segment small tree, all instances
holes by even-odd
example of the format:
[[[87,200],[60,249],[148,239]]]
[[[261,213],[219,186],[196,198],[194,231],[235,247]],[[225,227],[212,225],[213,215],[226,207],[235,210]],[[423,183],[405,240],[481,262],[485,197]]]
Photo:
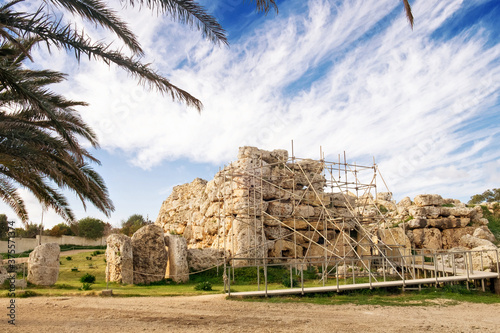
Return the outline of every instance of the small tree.
[[[64,223],[60,223],[56,225],[46,233],[50,236],[59,237],[65,235],[74,235],[73,231],[71,230],[70,226]]]
[[[105,223],[98,219],[90,217],[82,218],[78,223],[78,234],[79,236],[91,239],[96,239],[102,237],[104,233]]]
[[[132,236],[135,232],[143,226],[148,224],[148,223],[141,214],[134,214],[127,219],[127,221],[122,221],[122,226],[121,233],[122,233],[128,236]]]
[[[0,240],[5,240],[8,238],[7,235],[9,228],[7,216],[4,214],[0,214]]]
[[[484,202],[500,202],[500,188],[496,188],[492,190],[489,189],[484,192],[481,194],[477,194],[472,196],[470,201],[467,203],[472,204],[478,204]]]

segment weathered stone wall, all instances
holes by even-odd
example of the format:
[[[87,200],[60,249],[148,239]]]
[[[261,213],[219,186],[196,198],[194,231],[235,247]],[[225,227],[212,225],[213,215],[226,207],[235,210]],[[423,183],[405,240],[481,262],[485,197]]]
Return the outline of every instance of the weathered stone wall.
[[[298,160],[294,163],[288,162],[288,153],[284,150],[266,151],[251,147],[242,147],[239,151],[238,159],[216,174],[213,180],[207,181],[197,178],[191,183],[174,187],[173,192],[162,205],[156,223],[167,233],[179,234],[185,236],[189,248],[209,248],[225,250],[237,257],[245,258],[260,257],[312,257],[325,255],[325,249],[316,244],[331,244],[327,250],[328,255],[335,254],[343,257],[351,248],[345,237],[339,237],[339,227],[324,224],[326,214],[333,218],[353,218],[346,205],[355,205],[355,198],[350,195],[346,197],[341,193],[324,193],[326,181],[323,172],[324,166],[322,162],[311,160]],[[353,225],[347,221],[340,228],[350,229]]]
[[[354,250],[361,254],[368,254],[371,244],[385,244],[392,248],[407,247],[403,254],[409,254],[409,248],[436,250],[459,247],[461,239],[467,234],[494,242],[494,238],[486,226],[488,222],[482,215],[481,207],[469,208],[458,200],[444,199],[438,195],[417,195],[413,201],[407,197],[396,203],[390,192],[378,193],[375,198],[370,194],[359,196],[332,191],[325,191],[327,180],[324,175],[324,164],[319,161],[299,159],[289,162],[287,150],[266,151],[251,147],[241,147],[237,159],[219,172],[209,181],[197,178],[191,183],[174,187],[172,193],[162,205],[156,223],[166,233],[182,235],[186,240],[189,249],[211,249],[228,252],[231,256],[241,258],[298,258],[355,256]],[[354,218],[367,226],[366,230],[357,230],[361,246],[348,235],[355,227]],[[370,235],[363,234],[367,229]],[[243,260],[237,264],[248,263]]]

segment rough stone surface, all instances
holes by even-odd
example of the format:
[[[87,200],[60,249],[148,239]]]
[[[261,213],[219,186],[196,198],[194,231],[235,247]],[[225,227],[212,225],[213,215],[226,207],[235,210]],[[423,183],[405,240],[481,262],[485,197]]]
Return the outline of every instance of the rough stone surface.
[[[416,248],[422,249],[437,250],[442,249],[442,235],[439,229],[435,228],[430,228],[428,229],[415,229],[408,232],[408,237],[413,241],[411,242],[415,244]]]
[[[465,235],[461,237],[460,242],[460,246],[462,246],[466,248],[471,249],[481,246],[485,246],[487,247],[496,249],[497,247],[491,242],[487,240],[475,237],[471,235]]]
[[[28,273],[27,280],[31,283],[38,285],[49,286],[55,284],[58,278],[59,270],[59,260],[60,248],[57,243],[48,243],[37,246],[30,254],[28,261]]]
[[[493,271],[497,272],[497,258],[500,258],[500,254],[498,249],[489,245],[484,245],[473,248],[471,253],[473,270]]]
[[[166,277],[171,279],[176,282],[187,282],[189,279],[188,254],[187,243],[185,238],[181,236],[177,235],[169,234],[165,234],[165,243],[168,249],[168,260]]]
[[[168,260],[168,254],[165,247],[164,234],[162,228],[156,225],[146,225],[135,232],[131,239],[133,251],[133,256],[134,284],[147,284],[164,279]]]
[[[473,236],[478,238],[487,240],[491,242],[495,242],[496,240],[495,236],[493,234],[487,227],[483,226],[479,227],[474,230]]]
[[[106,252],[107,269],[106,276],[108,281],[129,284],[134,283],[133,276],[133,251],[131,238],[122,234],[110,234],[106,240],[107,245]]]
[[[218,265],[223,265],[223,252],[216,249],[207,248],[205,249],[196,249],[188,249],[187,254],[188,266],[192,272],[196,272],[204,270],[210,268],[215,267]]]
[[[418,207],[431,206],[441,206],[444,202],[443,198],[439,195],[435,194],[420,194],[422,195],[417,195],[414,199],[415,205],[420,206]]]
[[[437,228],[443,230],[443,229],[462,228],[466,226],[470,222],[470,218],[459,218],[441,217],[443,218],[435,219],[428,219],[427,222],[427,226]]]
[[[384,229],[378,230],[378,235],[381,242],[393,250],[391,250],[386,253],[390,256],[411,255],[411,245],[410,240],[407,236],[402,228],[396,227],[397,228]]]
[[[467,235],[472,235],[474,232],[475,228],[473,227],[466,227],[462,228],[448,229],[442,231],[442,235],[443,249],[452,249],[460,246],[460,240],[462,236]]]

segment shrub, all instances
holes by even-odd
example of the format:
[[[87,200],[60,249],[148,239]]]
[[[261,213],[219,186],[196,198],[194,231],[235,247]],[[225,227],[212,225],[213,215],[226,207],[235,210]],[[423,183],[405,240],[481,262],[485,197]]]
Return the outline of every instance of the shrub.
[[[289,274],[284,274],[282,279],[282,283],[285,287],[290,288],[292,287],[292,283],[293,281],[293,286],[297,287],[299,284],[299,282],[298,282],[300,278],[298,275],[292,275],[292,282]]]
[[[209,281],[206,281],[199,283],[195,286],[195,290],[199,290],[210,291],[212,290],[212,283],[209,282]]]
[[[89,283],[83,283],[82,287],[79,289],[83,291],[87,290],[91,290],[92,288],[91,289],[91,284]]]
[[[78,272],[79,271],[77,267],[74,267],[70,270],[73,272]]]
[[[72,258],[71,256],[67,256],[66,259],[67,260],[69,261],[73,259]]]
[[[91,253],[92,258],[94,256],[96,256],[102,254],[104,254],[104,251],[99,251],[97,250]]]
[[[88,257],[87,255],[86,260],[92,260],[92,257]]]
[[[84,283],[88,283],[90,284],[95,283],[96,278],[95,277],[95,276],[88,273],[87,273],[80,278],[80,282]]]

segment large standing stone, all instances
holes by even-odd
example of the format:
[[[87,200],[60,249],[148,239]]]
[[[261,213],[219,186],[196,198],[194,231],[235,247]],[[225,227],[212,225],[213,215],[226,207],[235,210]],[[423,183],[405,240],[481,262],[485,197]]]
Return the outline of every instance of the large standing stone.
[[[59,270],[59,260],[60,248],[58,243],[48,243],[37,246],[30,254],[28,261],[28,273],[27,280],[31,283],[38,285],[49,286],[55,284],[58,278]]]
[[[106,273],[107,281],[117,282],[127,284],[134,284],[133,275],[133,252],[131,238],[122,234],[113,234],[108,236],[106,240],[107,245],[106,252],[106,259],[108,267]]]
[[[147,225],[136,231],[132,237],[134,278],[134,284],[147,284],[164,279],[168,260],[168,254],[165,247],[164,234],[162,228],[157,225]]]
[[[185,238],[179,235],[165,234],[165,243],[168,248],[168,262],[167,266],[166,277],[171,279],[176,282],[187,282],[189,279],[188,254],[187,243]]]

